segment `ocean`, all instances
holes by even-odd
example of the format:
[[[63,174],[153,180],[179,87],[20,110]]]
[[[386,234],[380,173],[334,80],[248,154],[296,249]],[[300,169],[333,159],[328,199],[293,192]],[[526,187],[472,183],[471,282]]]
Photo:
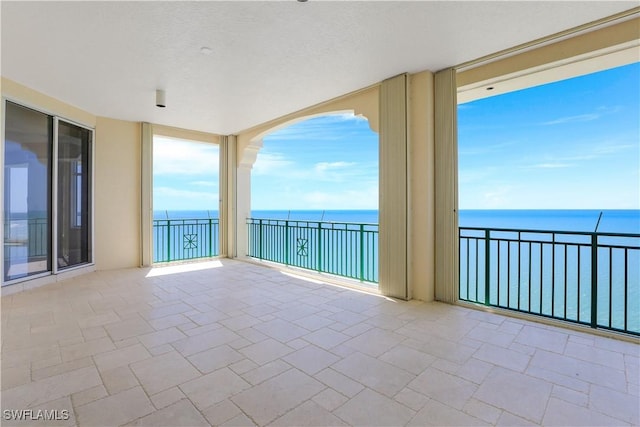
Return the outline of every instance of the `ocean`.
[[[597,231],[611,233],[627,233],[640,234],[640,210],[459,210],[459,227],[475,227],[502,228],[589,232]],[[378,210],[256,210],[252,212],[252,218],[343,222],[366,223],[378,224]],[[184,218],[195,219],[218,218],[218,211],[172,210],[170,211],[154,211],[154,219],[180,219]],[[598,220],[602,212],[602,216],[598,225]]]

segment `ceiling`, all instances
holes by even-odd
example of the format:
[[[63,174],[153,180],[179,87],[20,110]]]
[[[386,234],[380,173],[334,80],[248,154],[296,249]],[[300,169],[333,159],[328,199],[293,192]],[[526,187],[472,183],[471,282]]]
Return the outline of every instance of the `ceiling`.
[[[635,7],[638,1],[389,1],[334,1],[310,0],[305,3],[289,1],[106,2],[1,2],[1,75],[99,116],[135,121],[143,121],[220,134],[232,134],[267,121],[378,82],[400,73],[442,69]],[[155,108],[155,89],[166,89],[167,109]],[[208,55],[201,52],[202,46],[212,49]]]

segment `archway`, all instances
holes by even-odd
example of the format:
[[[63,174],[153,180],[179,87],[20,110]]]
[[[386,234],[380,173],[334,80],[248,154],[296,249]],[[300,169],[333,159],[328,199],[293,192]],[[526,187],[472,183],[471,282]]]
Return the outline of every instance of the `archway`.
[[[260,145],[254,144],[255,159],[251,171],[251,204],[247,254],[252,257],[323,272],[375,284],[378,279],[378,211],[379,154],[377,133],[371,130],[368,120],[350,111],[301,117],[287,122],[261,135]]]

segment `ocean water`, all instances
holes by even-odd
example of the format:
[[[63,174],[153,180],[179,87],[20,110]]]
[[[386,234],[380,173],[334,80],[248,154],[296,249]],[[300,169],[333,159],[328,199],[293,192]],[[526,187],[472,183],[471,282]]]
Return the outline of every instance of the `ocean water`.
[[[640,210],[460,210],[459,215],[459,227],[476,227],[541,230],[591,232],[596,231],[600,232],[640,234]],[[251,212],[253,218],[343,222],[365,223],[378,224],[378,210],[255,210]],[[195,219],[218,218],[218,210],[204,211],[182,210],[184,211],[154,211],[154,219],[180,219],[184,218]]]

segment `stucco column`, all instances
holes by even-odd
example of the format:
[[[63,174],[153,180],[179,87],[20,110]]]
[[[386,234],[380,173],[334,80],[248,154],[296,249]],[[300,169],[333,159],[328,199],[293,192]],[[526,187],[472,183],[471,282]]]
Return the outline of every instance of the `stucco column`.
[[[252,141],[242,148],[238,143],[238,163],[236,179],[236,256],[241,258],[246,256],[248,252],[248,228],[245,221],[251,216],[251,172],[253,165],[257,159],[257,155],[263,144],[262,139]]]

